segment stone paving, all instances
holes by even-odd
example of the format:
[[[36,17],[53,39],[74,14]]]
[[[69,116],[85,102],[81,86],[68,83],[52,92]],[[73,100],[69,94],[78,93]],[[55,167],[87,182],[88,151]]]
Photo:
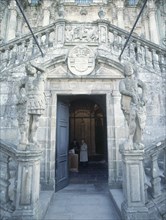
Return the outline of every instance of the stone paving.
[[[55,193],[45,216],[44,220],[120,220],[116,210],[110,196],[110,193],[106,183],[107,175],[106,176],[107,170],[102,166],[97,166],[94,164],[92,164],[87,167],[81,168],[80,169],[79,173],[70,173],[70,184],[63,189]]]

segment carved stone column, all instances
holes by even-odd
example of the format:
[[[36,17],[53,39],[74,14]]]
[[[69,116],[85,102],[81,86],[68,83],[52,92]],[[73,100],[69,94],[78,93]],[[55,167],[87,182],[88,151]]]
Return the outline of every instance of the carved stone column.
[[[13,214],[13,218],[11,219],[25,219],[23,220],[30,219],[34,219],[34,220],[38,219],[38,211],[39,193],[40,165],[40,160],[41,154],[42,152],[40,150],[36,151],[30,150],[32,151],[18,151],[17,156],[18,167],[17,182],[16,204],[16,208]]]
[[[9,40],[14,39],[16,34],[17,18],[16,3],[14,0],[12,0],[9,6],[9,12],[8,25],[7,40]]]
[[[124,219],[127,220],[147,220],[148,218],[148,210],[145,205],[145,194],[144,177],[143,158],[144,150],[135,150],[129,151],[121,150],[123,165],[123,188],[124,192],[125,200],[122,204],[122,214]]]

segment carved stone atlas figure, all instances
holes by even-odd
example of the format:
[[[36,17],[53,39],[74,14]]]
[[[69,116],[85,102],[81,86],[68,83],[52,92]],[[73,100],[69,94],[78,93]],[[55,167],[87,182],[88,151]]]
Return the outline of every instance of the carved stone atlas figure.
[[[20,144],[24,144],[25,145],[29,143],[37,144],[36,134],[39,124],[39,119],[40,117],[43,113],[45,109],[45,96],[44,91],[46,75],[45,70],[42,68],[33,63],[30,63],[25,66],[26,73],[27,75],[21,81],[19,86],[18,97],[18,120],[21,139],[20,137]]]
[[[142,143],[141,144],[142,140],[143,130],[145,126],[146,114],[146,106],[145,108],[146,100],[146,87],[145,85],[141,80],[134,78],[133,73],[134,73],[131,62],[126,62],[124,65],[124,72],[125,78],[121,80],[119,86],[119,90],[121,94],[121,107],[129,128],[129,133],[128,138],[124,146],[125,150],[141,149],[144,147]]]

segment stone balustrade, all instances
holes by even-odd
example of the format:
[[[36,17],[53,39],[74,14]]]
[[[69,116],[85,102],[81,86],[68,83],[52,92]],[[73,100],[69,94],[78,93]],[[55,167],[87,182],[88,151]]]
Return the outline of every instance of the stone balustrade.
[[[11,213],[13,212],[15,208],[14,205],[15,195],[11,196],[10,195],[10,188],[12,175],[11,174],[12,170],[10,166],[10,160],[11,162],[12,158],[15,158],[15,150],[17,150],[13,147],[6,147],[2,141],[0,141],[0,165],[1,169],[0,176],[0,196],[1,200],[0,207],[0,217],[11,217]],[[14,186],[16,183],[16,178],[14,178],[13,180],[14,182]],[[13,195],[15,191],[15,190],[13,186],[12,192],[13,190]]]
[[[39,195],[40,167],[41,149],[35,150],[18,150],[16,146],[10,143],[5,142],[0,139],[0,165],[1,169],[0,182],[0,195],[1,199],[0,208],[0,218],[3,219],[34,219],[34,220],[38,219],[39,203]],[[10,180],[14,178],[14,181]]]
[[[100,46],[104,45],[110,51],[110,55],[116,59],[118,59],[119,56],[126,40],[129,35],[129,33],[111,24],[107,21],[103,20],[99,20],[91,24],[77,23],[70,23],[60,18],[57,22],[34,32],[35,35],[44,53],[50,48],[54,48],[78,44],[82,43],[93,46]],[[158,45],[144,39],[134,34],[133,34],[127,47],[124,52],[122,56],[123,60],[129,58],[136,62],[145,68],[152,71],[156,71],[165,72],[166,68],[166,54],[165,50]],[[35,57],[40,56],[40,52],[36,44],[35,44],[31,34],[26,35],[21,38],[12,40],[7,43],[0,45],[0,68],[2,72],[9,68],[23,63],[34,58]]]
[[[145,172],[147,176],[149,176],[151,185],[147,186],[150,188],[151,196],[154,198],[158,198],[162,193],[162,184],[161,177],[164,181],[162,182],[166,183],[166,140],[165,140],[158,142],[158,143],[151,146],[145,150],[145,160],[148,161],[149,161],[147,166],[145,166]],[[147,182],[146,184],[148,185]]]
[[[129,41],[128,45],[124,51],[123,56],[122,54],[123,59],[129,58],[134,61],[138,63],[145,68],[152,70],[164,72],[166,68],[166,51],[162,48],[155,44],[140,37],[135,34],[133,34]],[[114,54],[118,53],[119,50],[121,52],[125,42],[129,35],[129,33],[115,26],[111,25],[109,25],[109,31],[110,37],[109,39],[111,47],[111,53]]]
[[[166,214],[165,206],[166,204],[166,192],[165,188],[166,182],[166,139],[159,142],[143,150],[134,150],[128,151],[121,147],[120,153],[122,154],[123,172],[123,187],[124,201],[122,204],[121,209],[122,215],[125,220],[136,219],[165,219],[161,217]],[[160,211],[156,213],[156,207]]]

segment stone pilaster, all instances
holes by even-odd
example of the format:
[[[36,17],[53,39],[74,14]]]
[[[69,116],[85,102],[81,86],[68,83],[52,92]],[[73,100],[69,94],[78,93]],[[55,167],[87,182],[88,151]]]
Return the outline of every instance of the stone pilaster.
[[[63,46],[64,42],[65,28],[65,21],[66,20],[62,19],[60,20],[59,21],[59,22],[56,27],[56,43],[58,47]]]
[[[100,45],[107,44],[108,44],[108,27],[107,23],[102,21],[103,20],[99,20],[98,22],[99,34],[99,43]]]
[[[113,90],[111,94],[107,97],[109,105],[108,108],[107,112],[109,112],[109,114],[107,116],[107,123],[109,135],[108,133],[109,140],[108,138],[108,146],[109,168],[109,185],[113,188],[117,188],[121,187],[121,159],[119,151],[119,139],[120,141],[122,137],[123,139],[124,132],[123,128],[121,126],[124,120],[123,121],[123,117],[120,106],[120,94],[118,90]]]
[[[124,3],[123,1],[117,1],[116,6],[117,4],[117,12],[118,26],[119,27],[123,29],[124,29],[124,19],[123,15]]]
[[[50,24],[50,8],[49,10],[50,5],[50,1],[48,0],[46,1],[44,1],[43,4],[43,26],[46,26]]]
[[[152,41],[157,44],[159,44],[158,28],[156,20],[156,10],[154,0],[150,0],[148,6],[149,12],[148,10],[149,19],[150,35],[151,41]]]
[[[8,23],[8,27],[7,40],[10,40],[15,38],[16,34],[17,18],[16,3],[14,0],[12,0],[9,6],[9,14]]]
[[[139,150],[125,151],[123,150],[121,151],[123,163],[123,180],[124,184],[123,184],[125,200],[122,204],[122,214],[125,220],[147,220],[148,218],[148,210],[145,205],[145,194],[144,177],[143,158],[144,150]]]
[[[19,219],[30,220],[30,219],[34,220],[38,219],[38,212],[39,192],[40,188],[39,190],[40,183],[39,185],[40,175],[40,162],[41,152],[40,150],[34,151],[36,150],[32,150],[30,151],[18,151],[17,156],[18,167],[17,182],[16,206],[16,208],[13,214],[12,219]]]

